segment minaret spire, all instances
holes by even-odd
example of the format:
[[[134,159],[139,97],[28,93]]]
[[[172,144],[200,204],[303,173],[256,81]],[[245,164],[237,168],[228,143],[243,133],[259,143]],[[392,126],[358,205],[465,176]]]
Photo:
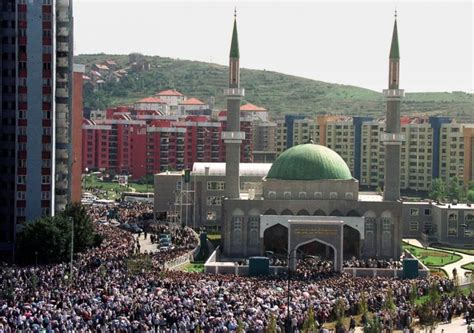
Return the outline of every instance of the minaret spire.
[[[240,86],[240,67],[239,60],[240,56],[239,51],[236,17],[237,13],[235,8],[234,13],[234,21],[229,59],[229,84],[228,89],[223,90],[227,100],[227,126],[226,131],[222,133],[222,138],[226,146],[226,179],[225,196],[228,198],[240,198],[240,146],[245,137],[245,133],[240,131],[240,105],[241,99],[244,95],[244,90]]]
[[[388,89],[384,90],[384,94],[386,101],[386,125],[385,132],[382,133],[381,140],[385,147],[385,165],[384,188],[383,199],[389,201],[397,201],[400,197],[400,147],[403,141],[403,136],[400,129],[400,101],[404,94],[403,90],[399,88],[399,68],[400,62],[398,38],[397,25],[397,11],[395,11],[395,19],[390,50],[389,61],[389,80]]]

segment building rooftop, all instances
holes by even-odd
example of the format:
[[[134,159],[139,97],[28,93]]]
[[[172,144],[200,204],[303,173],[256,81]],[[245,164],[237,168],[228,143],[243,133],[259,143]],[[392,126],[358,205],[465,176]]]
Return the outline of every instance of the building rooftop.
[[[179,92],[178,91],[173,89],[168,89],[170,90],[164,90],[158,93],[157,95],[160,96],[183,96],[183,94]]]
[[[267,109],[255,105],[250,103],[246,103],[248,104],[243,105],[240,107],[240,111],[245,111],[258,112],[262,112],[267,111]]]
[[[163,104],[167,104],[159,98],[157,97],[147,97],[139,100],[137,103],[146,103]]]
[[[267,175],[267,179],[294,180],[349,180],[353,178],[347,165],[340,155],[334,151],[324,146],[309,143],[295,146],[285,151],[276,159]]]
[[[192,174],[200,176],[205,175],[206,171],[206,167],[209,167],[209,176],[225,176],[226,166],[225,162],[197,162],[193,164]],[[240,176],[246,176],[265,177],[271,167],[272,163],[240,163]]]
[[[181,105],[204,105],[206,104],[196,98],[190,98],[178,103]]]

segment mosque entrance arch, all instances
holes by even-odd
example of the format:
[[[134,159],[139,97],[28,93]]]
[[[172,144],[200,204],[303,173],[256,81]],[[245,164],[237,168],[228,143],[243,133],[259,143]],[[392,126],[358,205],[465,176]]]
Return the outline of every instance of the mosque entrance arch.
[[[270,251],[276,254],[286,255],[288,251],[288,228],[281,224],[277,224],[270,227],[264,231],[264,252]]]
[[[309,241],[305,243],[300,244],[297,249],[298,255],[305,257],[313,257],[318,260],[334,261],[335,251],[334,247],[326,243],[324,243],[316,239]]]
[[[343,247],[343,220],[331,220],[319,219],[315,217],[311,219],[299,219],[296,217],[288,221],[289,225],[289,247],[291,255],[290,258],[290,270],[296,270],[297,256],[293,254],[299,251],[299,249],[304,248],[314,251],[325,257],[330,257],[332,252],[325,247],[331,248],[333,253],[332,257],[334,264],[334,270],[339,272],[342,271]],[[324,254],[320,253],[323,248]]]
[[[359,231],[352,227],[348,225],[344,225],[343,230],[343,257],[345,261],[354,257],[359,258],[361,253],[361,244],[360,235]]]

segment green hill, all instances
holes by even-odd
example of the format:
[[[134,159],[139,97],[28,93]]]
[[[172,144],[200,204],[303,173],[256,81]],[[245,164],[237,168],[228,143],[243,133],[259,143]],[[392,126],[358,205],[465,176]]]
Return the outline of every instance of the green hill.
[[[246,89],[245,101],[265,107],[275,114],[285,114],[292,113],[315,114],[328,113],[337,114],[382,116],[384,111],[384,101],[381,93],[358,87],[322,82],[269,71],[241,69],[241,85]],[[101,89],[93,91],[91,87],[85,87],[84,101],[85,107],[102,108],[131,103],[140,98],[150,96],[161,90],[174,88],[188,96],[196,97],[206,102],[214,95],[217,107],[225,107],[225,102],[222,92],[227,83],[228,71],[226,66],[194,61],[181,60],[154,56],[145,56],[142,58],[151,64],[150,70],[136,71],[128,69],[129,74],[119,82],[106,82]],[[402,113],[409,114],[420,113],[468,117],[472,115],[474,95],[461,92],[452,93],[415,93],[407,94],[402,106]],[[88,71],[93,64],[113,59],[120,68],[128,68],[129,55],[120,55],[93,54],[75,56],[75,62],[85,64]]]

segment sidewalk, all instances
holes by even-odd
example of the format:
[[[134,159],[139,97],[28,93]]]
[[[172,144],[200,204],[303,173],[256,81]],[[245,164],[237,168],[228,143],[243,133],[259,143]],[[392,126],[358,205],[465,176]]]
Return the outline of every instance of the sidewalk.
[[[456,268],[458,277],[460,278],[460,283],[466,282],[470,281],[465,279],[465,272],[472,272],[464,269],[460,266],[462,266],[469,263],[474,262],[474,255],[470,255],[458,252],[454,252],[462,257],[460,260],[454,263],[443,266],[442,269],[445,270],[451,280],[453,277],[453,269]],[[415,239],[402,239],[408,244],[424,248],[423,244],[419,240]],[[445,250],[431,247],[427,247],[427,249],[431,250],[444,252],[448,253],[452,253],[454,251]]]
[[[135,239],[139,239],[140,249],[140,253],[144,253],[146,251],[149,253],[158,252],[158,245],[156,244],[152,244],[150,240],[150,234],[147,235],[147,239],[144,238],[144,233],[141,233],[139,238],[138,234],[135,235]]]

